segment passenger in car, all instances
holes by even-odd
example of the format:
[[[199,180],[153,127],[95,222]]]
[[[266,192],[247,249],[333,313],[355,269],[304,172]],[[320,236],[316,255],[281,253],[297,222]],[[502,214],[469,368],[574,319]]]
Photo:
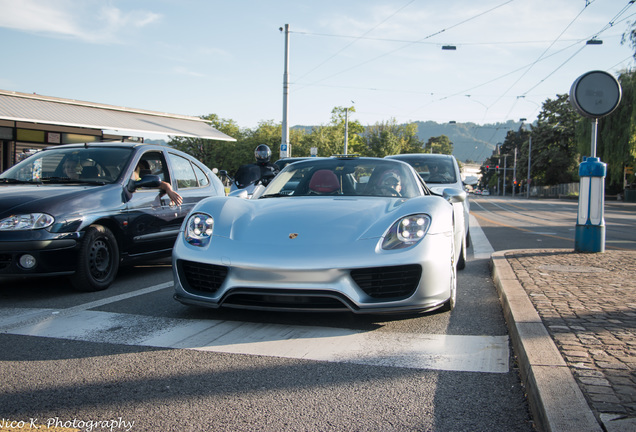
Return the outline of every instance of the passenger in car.
[[[158,188],[161,190],[160,195],[167,194],[171,201],[171,205],[175,205],[179,206],[183,204],[183,199],[180,194],[173,190],[172,186],[168,183],[162,180]],[[137,181],[142,179],[143,175],[151,175],[150,166],[147,160],[140,160],[135,169],[132,176],[132,180]]]

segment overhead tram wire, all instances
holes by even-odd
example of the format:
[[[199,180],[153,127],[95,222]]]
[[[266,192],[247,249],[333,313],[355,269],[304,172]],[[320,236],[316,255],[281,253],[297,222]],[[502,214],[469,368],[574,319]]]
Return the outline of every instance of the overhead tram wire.
[[[544,82],[582,51],[587,45],[584,45],[567,59],[558,66],[545,77],[539,81],[539,82],[523,93],[523,97],[533,90]],[[632,6],[634,2],[629,0],[629,3],[625,6],[611,19],[609,23],[604,26],[601,30],[594,34],[591,38],[587,38],[588,40],[597,38],[601,34],[608,29],[613,27],[616,23],[616,19],[620,18],[620,16],[626,12],[628,8]],[[626,17],[625,19],[621,20],[622,21],[630,17]]]
[[[313,72],[345,50],[360,40],[365,38],[365,36],[392,18],[416,0],[411,0],[398,9],[392,14],[368,30],[360,36],[354,38],[354,40],[348,44],[326,59],[321,62],[316,66],[298,78],[301,79]],[[294,33],[302,33],[300,32],[291,32]]]
[[[416,112],[432,104],[433,103],[441,101],[469,93],[473,90],[487,85],[492,83],[523,70],[528,67],[531,63],[505,73],[487,81],[474,86],[440,98],[436,100],[424,105],[417,108],[409,113],[409,116]],[[540,61],[546,60],[565,51],[578,44],[587,40],[587,38],[583,39],[580,39],[574,43],[569,45],[566,47],[547,56],[543,57]]]
[[[300,35],[337,38],[363,40],[398,43],[414,44],[439,45],[439,42],[428,42],[423,39],[413,41],[413,40],[387,38],[358,36],[335,34],[317,33],[298,31],[289,31],[292,33]],[[464,46],[477,46],[500,45],[513,45],[530,44],[534,45],[551,42],[551,40],[531,40],[529,41],[520,41],[478,42],[462,42],[457,45]],[[570,42],[579,41],[579,39],[561,39],[561,42]]]
[[[446,31],[457,27],[468,22],[478,18],[515,1],[516,0],[508,0],[483,12],[477,14],[473,16],[448,27],[432,33],[425,37],[416,41],[408,43],[394,50],[385,53],[336,73],[309,84],[305,84],[304,87],[312,86],[335,76],[337,76],[375,61],[388,55],[395,53],[412,45],[434,37]]]
[[[411,112],[410,115],[434,103],[454,97],[458,96],[506,77],[524,69],[533,66],[537,63],[545,60],[563,52],[580,43],[585,42],[591,38],[581,39],[566,47],[547,56],[544,54],[532,63],[521,67],[490,80],[470,88],[441,98],[419,107]],[[599,35],[616,24],[616,19],[625,13],[625,11],[635,2],[630,0],[612,19],[609,23],[604,26],[600,31],[595,34],[595,37]],[[533,89],[535,88],[548,77],[521,95],[524,97]],[[567,61],[558,67],[558,69],[574,57],[572,55]],[[593,0],[586,3],[586,7],[591,4],[597,0]],[[618,22],[622,22],[630,17],[627,17]],[[581,50],[578,50],[574,55],[578,54]],[[497,100],[500,100],[505,94],[504,94]],[[553,74],[556,70],[552,72]]]
[[[541,54],[534,62],[530,64],[526,70],[522,73],[514,83],[507,88],[490,106],[491,107],[500,101],[504,96],[508,94],[513,87],[518,84],[521,79],[536,65],[557,42],[563,35],[574,23],[594,0],[592,1],[587,1],[584,7],[572,20],[563,30],[557,37]]]

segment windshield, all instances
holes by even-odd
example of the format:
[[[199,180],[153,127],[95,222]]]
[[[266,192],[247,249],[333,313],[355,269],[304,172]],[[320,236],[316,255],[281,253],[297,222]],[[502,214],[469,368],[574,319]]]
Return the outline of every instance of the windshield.
[[[260,167],[254,164],[240,166],[235,175],[235,182],[239,188],[244,188],[260,180],[261,176],[261,171]]]
[[[261,198],[288,196],[356,196],[409,197],[417,196],[423,193],[409,167],[401,163],[384,159],[348,159],[327,158],[318,160],[311,160],[290,164],[274,178]]]
[[[455,167],[453,159],[449,157],[428,156],[424,155],[418,155],[416,156],[404,156],[393,158],[406,162],[411,165],[424,181],[429,184],[447,184],[456,183],[457,179]]]
[[[103,184],[115,182],[128,162],[133,149],[121,148],[108,148],[88,147],[84,148],[72,147],[74,148],[55,149],[38,152],[12,167],[0,175],[0,183],[90,183]]]

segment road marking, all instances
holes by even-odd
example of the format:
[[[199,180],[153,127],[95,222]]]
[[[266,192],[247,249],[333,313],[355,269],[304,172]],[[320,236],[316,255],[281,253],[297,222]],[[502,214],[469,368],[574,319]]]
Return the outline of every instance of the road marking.
[[[489,259],[494,251],[493,247],[492,247],[484,233],[479,223],[473,214],[471,213],[469,217],[470,235],[473,252],[475,259]]]
[[[64,313],[71,312],[78,310],[86,310],[103,306],[112,303],[143,295],[174,286],[173,281],[160,284],[137,290],[119,295],[108,297],[104,299],[94,301],[68,308],[63,310]]]
[[[93,342],[254,355],[381,366],[469,372],[504,373],[509,372],[509,336],[485,336],[397,333],[318,327],[207,320],[176,319],[87,310],[79,308],[59,314],[52,309],[32,309],[0,308],[0,333],[66,339]]]

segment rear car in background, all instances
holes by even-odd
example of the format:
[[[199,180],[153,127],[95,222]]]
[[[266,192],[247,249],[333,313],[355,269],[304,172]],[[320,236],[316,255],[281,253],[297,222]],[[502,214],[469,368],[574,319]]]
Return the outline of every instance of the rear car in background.
[[[387,156],[387,158],[399,160],[407,163],[412,166],[419,175],[433,192],[442,195],[445,188],[451,188],[464,190],[464,185],[473,185],[477,184],[477,178],[472,177],[462,180],[461,172],[457,161],[454,156],[441,154],[403,154],[399,155]],[[470,243],[469,215],[470,207],[468,197],[460,203],[455,203],[455,217],[458,224],[464,228],[464,234],[461,249],[457,263],[458,269],[464,269],[466,262],[466,250]]]

